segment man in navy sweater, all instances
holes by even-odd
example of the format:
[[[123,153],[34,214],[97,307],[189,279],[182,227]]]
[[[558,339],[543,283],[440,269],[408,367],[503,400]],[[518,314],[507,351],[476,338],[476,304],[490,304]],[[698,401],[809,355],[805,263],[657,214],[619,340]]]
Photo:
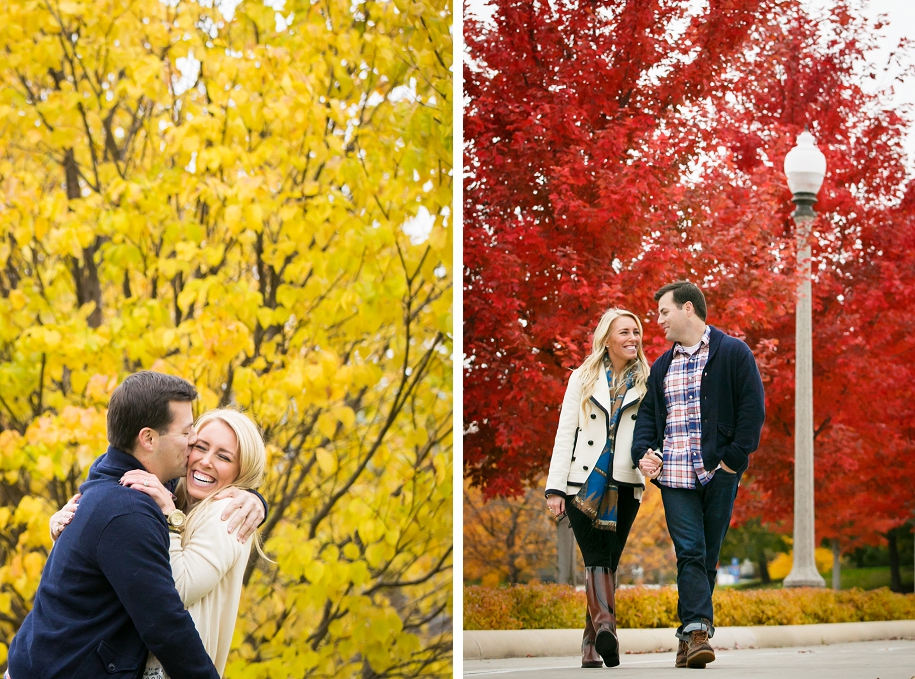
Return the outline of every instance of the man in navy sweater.
[[[652,365],[644,399],[636,421],[632,449],[633,463],[661,489],[668,528],[677,556],[678,612],[681,624],[676,634],[680,642],[675,666],[701,668],[716,659],[708,639],[714,635],[712,598],[720,549],[728,528],[740,477],[749,465],[748,457],[758,446],[765,414],[763,384],[753,355],[747,344],[706,324],[706,301],[699,287],[682,280],[662,287],[656,294],[660,324],[673,346]]]
[[[196,440],[191,403],[198,396],[194,386],[177,377],[146,371],[129,376],[113,393],[108,409],[108,453],[80,489],[82,497],[68,529],[61,534],[47,561],[32,609],[10,645],[8,673],[11,679],[85,679],[140,676],[151,651],[172,679],[218,679],[218,675],[175,588],[169,561],[169,525],[179,529],[180,515],[166,517],[150,497],[119,484],[122,475],[132,469],[145,469],[163,482],[185,475],[189,448]]]

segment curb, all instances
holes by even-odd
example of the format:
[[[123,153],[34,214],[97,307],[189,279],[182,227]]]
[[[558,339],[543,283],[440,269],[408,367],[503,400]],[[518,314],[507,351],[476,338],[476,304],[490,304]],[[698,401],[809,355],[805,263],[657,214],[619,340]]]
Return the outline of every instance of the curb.
[[[780,626],[716,627],[713,645],[716,649],[767,648],[805,646],[915,637],[915,620],[905,620]],[[562,629],[542,630],[463,631],[463,659],[468,660],[501,659],[507,658],[573,656],[580,654],[582,630]],[[671,652],[677,649],[677,640],[673,628],[657,629],[618,629],[621,653]]]

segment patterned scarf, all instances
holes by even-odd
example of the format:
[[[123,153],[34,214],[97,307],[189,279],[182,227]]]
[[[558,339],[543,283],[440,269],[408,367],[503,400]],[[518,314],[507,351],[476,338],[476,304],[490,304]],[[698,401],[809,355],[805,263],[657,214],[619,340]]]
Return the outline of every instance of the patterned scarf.
[[[615,383],[613,379],[612,368],[609,359],[605,357],[605,367],[611,398],[609,430],[610,436],[593,470],[572,501],[574,505],[591,519],[595,528],[615,532],[617,523],[618,495],[618,486],[613,483],[611,477],[616,426],[621,416],[621,406],[628,390],[634,386],[636,361],[625,370],[621,379]]]

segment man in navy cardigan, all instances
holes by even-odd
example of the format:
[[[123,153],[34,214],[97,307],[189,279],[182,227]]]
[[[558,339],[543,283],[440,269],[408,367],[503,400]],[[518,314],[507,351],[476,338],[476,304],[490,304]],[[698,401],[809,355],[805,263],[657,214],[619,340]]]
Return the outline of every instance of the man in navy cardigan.
[[[708,640],[714,634],[712,600],[720,548],[727,531],[741,475],[748,468],[749,456],[758,446],[765,413],[763,385],[753,354],[745,343],[706,324],[706,302],[700,288],[682,280],[663,287],[656,294],[660,324],[674,345],[652,365],[645,395],[636,421],[632,449],[632,460],[661,490],[669,532],[677,555],[678,613],[681,623],[676,635],[680,639],[676,667],[702,668],[716,658]]]
[[[142,372],[129,376],[113,393],[108,410],[108,453],[80,489],[82,497],[68,529],[61,534],[47,561],[32,609],[9,647],[9,673],[10,679],[50,679],[139,677],[151,651],[172,679],[218,679],[218,675],[174,586],[169,560],[169,522],[152,498],[118,483],[128,470],[145,469],[163,482],[185,475],[189,446],[196,441],[191,403],[198,396],[194,386],[179,378],[152,372]]]

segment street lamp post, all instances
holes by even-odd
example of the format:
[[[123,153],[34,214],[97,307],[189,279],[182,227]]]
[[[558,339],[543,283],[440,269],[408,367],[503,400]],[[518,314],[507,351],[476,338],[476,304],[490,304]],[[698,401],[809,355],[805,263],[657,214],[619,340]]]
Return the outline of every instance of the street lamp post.
[[[795,463],[794,494],[794,520],[793,567],[783,583],[785,587],[825,587],[825,582],[816,569],[814,554],[815,545],[814,498],[812,344],[811,299],[811,250],[809,239],[812,224],[816,215],[812,208],[826,172],[825,157],[816,147],[814,138],[806,128],[798,137],[797,144],[786,156],[784,169],[796,208],[793,216],[796,226],[798,267],[800,275],[797,292],[796,336]]]

